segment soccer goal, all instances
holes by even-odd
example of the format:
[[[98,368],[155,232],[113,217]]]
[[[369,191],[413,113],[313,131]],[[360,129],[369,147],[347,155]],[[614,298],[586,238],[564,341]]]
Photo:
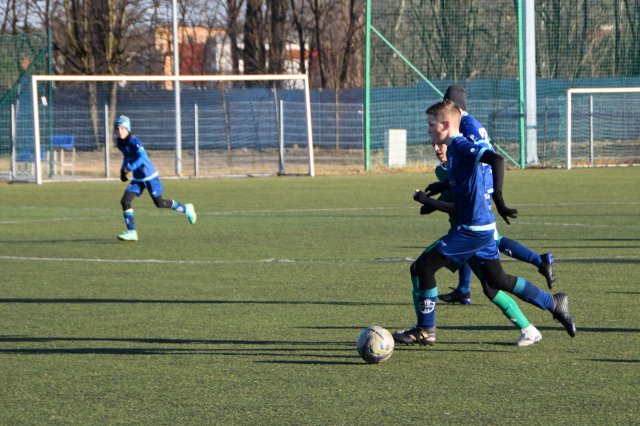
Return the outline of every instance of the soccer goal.
[[[566,166],[568,170],[574,167],[640,164],[640,87],[617,87],[615,88],[571,88],[567,90],[566,127],[567,140],[566,149]]]
[[[122,158],[115,146],[114,118],[119,115],[128,115],[132,123],[132,133],[140,139],[162,177],[192,177],[285,174],[314,175],[313,139],[309,85],[306,74],[293,75],[235,75],[125,76],[33,75],[31,82],[31,98],[22,102],[18,109],[16,148],[16,157],[33,163],[31,168],[22,166],[22,170],[33,169],[33,180],[39,184],[46,180],[75,178],[102,179],[117,177]],[[31,134],[22,134],[27,126]]]

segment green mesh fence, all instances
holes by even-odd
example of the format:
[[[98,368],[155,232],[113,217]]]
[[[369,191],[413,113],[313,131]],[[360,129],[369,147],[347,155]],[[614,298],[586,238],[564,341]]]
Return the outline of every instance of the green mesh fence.
[[[16,155],[26,158],[33,153],[28,152],[33,149],[32,137],[28,131],[30,128],[32,136],[33,128],[31,106],[31,81],[29,77],[33,74],[46,74],[50,73],[48,41],[46,33],[36,32],[27,34],[9,35],[0,35],[0,174],[8,174],[9,168],[11,145],[11,111],[12,105],[16,112],[16,126],[24,131],[18,133],[25,136],[16,141]],[[43,122],[46,124],[46,116]]]
[[[385,166],[386,156],[385,145],[391,128],[407,129],[407,165],[436,164],[436,159],[428,144],[424,112],[429,105],[439,100],[448,86],[454,83],[462,84],[467,89],[468,109],[487,129],[492,141],[513,163],[548,166],[563,166],[566,156],[566,90],[571,87],[640,87],[640,0],[579,1],[559,0],[535,2],[536,90],[536,140],[528,153],[524,152],[523,110],[520,101],[520,47],[518,17],[525,3],[520,0],[406,0],[398,1],[370,0],[370,122],[371,167]],[[610,144],[611,140],[624,142],[616,155],[606,157],[605,163],[640,162],[640,94],[613,94],[596,98],[591,110],[583,106],[589,99],[580,100],[574,121],[583,124],[588,114],[599,119],[592,128],[583,125],[573,129],[574,138]],[[624,107],[626,125],[620,126],[610,120],[616,104]]]

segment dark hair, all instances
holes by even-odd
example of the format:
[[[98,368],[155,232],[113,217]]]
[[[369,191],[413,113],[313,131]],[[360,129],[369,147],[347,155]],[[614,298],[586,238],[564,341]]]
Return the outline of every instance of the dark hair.
[[[448,87],[444,95],[444,99],[452,100],[461,110],[467,111],[467,104],[466,93],[464,87],[457,84],[455,84]]]

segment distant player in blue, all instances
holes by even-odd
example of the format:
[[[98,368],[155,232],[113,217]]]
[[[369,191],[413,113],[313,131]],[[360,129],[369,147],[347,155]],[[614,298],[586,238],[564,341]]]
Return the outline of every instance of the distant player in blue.
[[[518,260],[529,263],[537,267],[539,272],[545,277],[548,287],[552,290],[555,279],[553,268],[554,259],[552,253],[539,254],[515,241],[499,235],[498,240],[498,247],[500,252]],[[465,89],[460,85],[455,84],[448,87],[443,98],[453,101],[462,111],[460,126],[460,133],[469,140],[475,143],[482,141],[486,142],[491,150],[490,140],[486,129],[471,115],[466,112],[467,102]],[[462,265],[459,270],[459,277],[458,286],[450,293],[439,295],[439,299],[445,302],[467,304],[471,302],[471,296],[470,287],[472,271],[468,265]],[[493,179],[490,165],[483,165],[485,187],[489,194],[493,194]],[[448,181],[448,172],[440,166],[436,170],[436,175],[439,181]]]
[[[127,230],[118,235],[118,239],[122,241],[139,241],[134,220],[134,214],[131,204],[134,199],[142,194],[146,188],[157,208],[169,208],[186,215],[190,224],[195,224],[197,219],[193,204],[183,204],[177,201],[162,198],[163,187],[158,176],[158,173],[146,153],[140,140],[135,136],[131,134],[131,123],[128,117],[121,115],[116,119],[115,128],[118,135],[117,142],[117,147],[122,153],[124,157],[121,167],[120,174],[121,181],[125,182],[129,180],[127,174],[131,171],[133,176],[122,197],[121,202],[124,219]]]
[[[435,273],[444,266],[454,268],[467,262],[480,280],[485,281],[489,288],[508,292],[527,302],[552,313],[553,317],[563,325],[570,336],[574,337],[576,333],[575,322],[570,314],[568,296],[563,293],[552,294],[540,289],[524,278],[506,274],[502,268],[495,236],[496,229],[495,218],[487,202],[489,195],[485,187],[482,163],[492,166],[494,192],[493,199],[498,213],[506,220],[517,217],[517,210],[508,208],[503,200],[502,193],[504,174],[504,159],[491,150],[473,143],[459,133],[461,110],[451,100],[442,100],[427,109],[428,132],[434,144],[447,144],[447,163],[449,170],[449,182],[440,189],[452,188],[457,226],[435,244],[424,251],[409,268],[412,276],[418,280],[417,324],[405,331],[394,333],[394,338],[402,343],[411,344],[434,345],[436,340],[436,310],[438,295]],[[422,191],[416,191],[413,196],[416,201],[429,206],[434,200]]]

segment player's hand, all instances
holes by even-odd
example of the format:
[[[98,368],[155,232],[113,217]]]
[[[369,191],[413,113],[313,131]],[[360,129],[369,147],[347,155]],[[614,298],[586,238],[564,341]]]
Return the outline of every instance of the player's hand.
[[[493,197],[494,203],[498,212],[505,222],[510,225],[509,218],[517,218],[518,210],[510,208],[506,206],[501,193],[494,192]]]
[[[418,202],[422,204],[424,204],[428,202],[429,196],[424,192],[418,189],[416,189],[413,194],[413,199]]]
[[[120,171],[120,179],[123,183],[124,182],[128,181],[127,172],[126,168],[123,167]]]
[[[430,184],[425,188],[424,192],[426,193],[427,197],[430,197],[439,194],[443,191],[449,188],[449,182],[447,181],[438,181],[440,182],[435,182]]]

